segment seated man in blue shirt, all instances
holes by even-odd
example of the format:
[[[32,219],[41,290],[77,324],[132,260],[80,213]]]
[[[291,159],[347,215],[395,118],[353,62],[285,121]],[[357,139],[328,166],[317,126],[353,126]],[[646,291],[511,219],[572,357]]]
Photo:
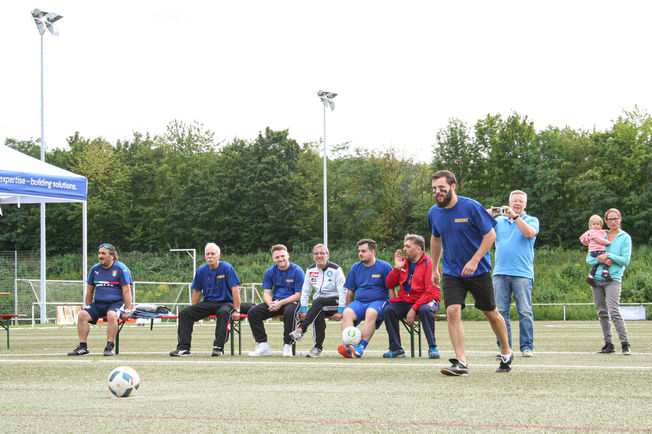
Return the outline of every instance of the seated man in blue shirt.
[[[107,342],[104,352],[104,356],[114,356],[114,344],[118,329],[118,319],[127,320],[131,314],[132,296],[130,286],[132,282],[131,273],[127,266],[118,260],[118,253],[113,245],[106,243],[100,245],[98,249],[98,263],[91,268],[87,280],[87,288],[84,300],[84,307],[78,316],[78,334],[80,342],[76,349],[68,353],[69,356],[86,355],[90,354],[87,344],[87,340],[90,330],[90,324],[94,324],[105,315],[107,319]]]
[[[266,270],[263,279],[263,302],[251,307],[248,312],[248,319],[255,340],[257,344],[254,350],[247,355],[252,356],[268,356],[272,354],[267,341],[267,336],[263,322],[265,320],[280,315],[284,315],[284,328],[283,337],[284,343],[283,356],[292,357],[292,347],[293,339],[289,334],[294,330],[299,309],[299,302],[305,275],[301,268],[289,261],[290,257],[286,247],[280,243],[271,247],[272,260],[275,264]]]
[[[363,319],[365,322],[361,332],[362,340],[358,346],[340,344],[337,351],[346,358],[361,357],[375,331],[383,323],[383,313],[390,297],[395,297],[395,290],[386,288],[386,279],[393,268],[390,264],[375,257],[377,246],[376,242],[370,239],[362,239],[357,244],[360,261],[355,263],[351,268],[344,286],[347,290],[347,306],[344,310],[342,320],[342,330],[351,326],[357,326]]]
[[[221,256],[220,248],[214,243],[208,243],[205,247],[205,257],[206,263],[197,270],[192,285],[192,304],[181,311],[179,315],[178,336],[178,344],[176,349],[170,352],[170,356],[190,356],[191,340],[194,323],[210,315],[216,315],[215,339],[213,343],[212,356],[223,356],[223,348],[227,338],[227,325],[230,319],[238,320],[240,313],[240,293],[239,289],[240,279],[231,264],[220,260]],[[203,293],[203,301],[199,301]]]

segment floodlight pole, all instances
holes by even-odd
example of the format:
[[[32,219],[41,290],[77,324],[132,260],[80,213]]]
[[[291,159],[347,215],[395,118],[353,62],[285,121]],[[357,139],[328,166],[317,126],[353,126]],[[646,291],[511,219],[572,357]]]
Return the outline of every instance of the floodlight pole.
[[[46,28],[54,35],[59,35],[54,24],[63,17],[55,13],[49,13],[34,9],[31,13],[40,34],[40,60],[41,72],[40,76],[41,80],[40,85],[41,89],[41,146],[40,159],[44,162],[45,151],[44,128],[44,36]],[[46,216],[45,207],[45,203],[40,203],[40,319],[41,323],[47,323],[47,319],[46,304],[47,300],[46,281],[46,227],[45,220]]]
[[[323,233],[324,245],[328,247],[328,216],[327,193],[327,151],[326,128],[326,110],[327,106],[330,106],[331,110],[334,110],[334,105],[333,98],[338,94],[331,92],[319,90],[317,94],[320,98],[323,104],[323,123],[324,127],[323,140]]]

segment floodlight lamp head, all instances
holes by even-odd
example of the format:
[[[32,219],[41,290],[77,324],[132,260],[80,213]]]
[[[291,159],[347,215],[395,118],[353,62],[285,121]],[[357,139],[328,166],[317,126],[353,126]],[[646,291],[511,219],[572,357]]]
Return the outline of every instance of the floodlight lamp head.
[[[54,36],[58,36],[58,30],[55,26],[54,23],[64,17],[60,15],[55,13],[49,13],[38,9],[34,9],[31,13],[40,34],[41,35],[45,34],[46,27]]]
[[[326,95],[326,92],[322,90],[319,90],[317,93],[317,95],[320,97],[324,97],[322,96]]]
[[[329,99],[331,99],[337,96],[338,95],[337,93],[329,92],[328,92],[326,96]]]

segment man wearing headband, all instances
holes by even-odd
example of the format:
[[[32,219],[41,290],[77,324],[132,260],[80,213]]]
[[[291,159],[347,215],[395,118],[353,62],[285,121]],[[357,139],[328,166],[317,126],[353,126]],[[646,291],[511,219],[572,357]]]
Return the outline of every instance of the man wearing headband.
[[[103,355],[108,356],[114,356],[114,344],[118,329],[118,319],[126,320],[131,316],[132,298],[130,286],[132,282],[131,272],[126,265],[118,261],[118,256],[115,247],[110,244],[101,244],[98,249],[98,263],[92,267],[87,279],[87,289],[84,301],[84,307],[78,317],[78,323],[79,347],[67,354],[70,356],[86,355],[91,354],[86,344],[90,329],[90,324],[95,324],[99,318],[106,316],[107,320],[107,342]]]

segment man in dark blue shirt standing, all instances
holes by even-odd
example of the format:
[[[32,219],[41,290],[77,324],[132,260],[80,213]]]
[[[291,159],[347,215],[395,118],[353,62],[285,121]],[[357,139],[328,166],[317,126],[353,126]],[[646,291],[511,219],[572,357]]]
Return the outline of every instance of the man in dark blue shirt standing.
[[[92,267],[87,279],[87,288],[84,300],[84,307],[78,316],[78,334],[80,343],[76,349],[68,353],[69,356],[86,355],[90,354],[87,343],[90,328],[90,324],[95,324],[99,318],[106,316],[107,320],[107,342],[104,352],[104,356],[114,356],[114,344],[118,329],[118,319],[127,320],[131,314],[132,296],[130,286],[132,282],[131,273],[126,265],[118,261],[118,255],[113,245],[106,243],[100,245],[98,249],[98,263]]]
[[[208,243],[205,247],[205,256],[206,264],[202,265],[196,272],[192,285],[193,292],[190,306],[182,310],[179,316],[178,337],[178,344],[176,349],[170,352],[170,356],[190,356],[191,340],[194,322],[211,315],[216,315],[215,339],[213,345],[212,356],[223,356],[223,348],[227,338],[227,325],[230,318],[238,321],[240,313],[240,292],[239,288],[240,280],[232,265],[220,260],[221,256],[220,248],[214,243]],[[203,293],[203,302],[199,301]]]

